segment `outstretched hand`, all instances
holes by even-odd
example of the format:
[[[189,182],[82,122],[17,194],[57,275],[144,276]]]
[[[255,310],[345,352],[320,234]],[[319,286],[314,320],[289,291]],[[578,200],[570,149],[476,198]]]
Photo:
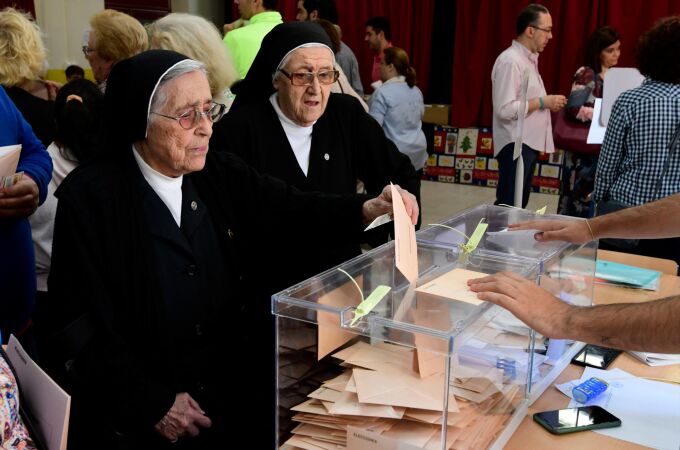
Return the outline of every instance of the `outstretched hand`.
[[[505,308],[530,327],[547,337],[558,338],[566,337],[567,324],[570,313],[574,307],[567,304],[540,287],[535,283],[511,272],[502,272],[491,276],[469,280],[468,285],[473,292],[477,292],[479,299],[491,302]]]
[[[388,213],[392,214],[393,208],[392,202],[391,185],[386,185],[379,196],[373,199],[366,201],[363,206],[363,219],[365,224],[369,224],[378,217],[384,214]],[[414,225],[417,223],[419,210],[415,196],[397,185],[395,185],[401,196],[401,201],[403,201],[406,211]]]
[[[552,241],[559,240],[579,244],[585,243],[594,239],[586,220],[546,220],[542,221],[530,221],[509,225],[507,229],[514,230],[538,230],[541,231],[533,236],[538,241]]]

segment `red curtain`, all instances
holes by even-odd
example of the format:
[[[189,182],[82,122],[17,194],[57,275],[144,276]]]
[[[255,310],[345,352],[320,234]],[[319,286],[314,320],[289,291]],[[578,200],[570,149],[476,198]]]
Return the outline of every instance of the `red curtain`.
[[[361,76],[365,91],[369,92],[373,54],[364,40],[365,32],[364,22],[374,16],[384,16],[390,21],[392,33],[392,44],[402,48],[410,55],[411,64],[416,71],[418,78],[418,86],[426,96],[431,57],[432,27],[435,0],[337,0],[336,4],[339,16],[339,23],[343,34],[342,39],[354,52],[358,60]],[[278,0],[278,9],[281,13],[284,21],[295,20],[297,9],[297,0]],[[234,17],[238,17],[238,12],[234,9]]]
[[[634,48],[639,36],[661,17],[680,14],[680,3],[676,0],[546,0],[541,2],[550,10],[553,22],[554,37],[539,58],[539,68],[548,93],[568,95],[573,74],[582,63],[585,43],[589,35],[599,27],[606,25],[614,27],[621,35],[622,50],[619,67],[634,66]],[[492,126],[491,70],[498,54],[508,47],[516,35],[514,28],[516,15],[529,2],[525,0],[457,0],[452,83],[452,124],[459,127]],[[668,55],[670,59],[679,55]]]

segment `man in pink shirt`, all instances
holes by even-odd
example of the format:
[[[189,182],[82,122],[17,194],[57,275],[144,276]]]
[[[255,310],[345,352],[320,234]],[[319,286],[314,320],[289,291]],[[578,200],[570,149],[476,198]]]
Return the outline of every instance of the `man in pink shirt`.
[[[517,39],[512,42],[511,46],[501,53],[495,62],[492,73],[493,126],[494,155],[498,161],[499,173],[495,204],[513,205],[516,163],[513,159],[514,142],[517,136],[517,122],[519,114],[522,80],[523,74],[528,74],[529,80],[524,113],[524,122],[522,140],[522,156],[524,164],[524,186],[522,208],[527,205],[538,152],[554,152],[550,111],[558,111],[566,105],[566,98],[562,95],[546,95],[545,87],[538,71],[538,54],[542,52],[552,37],[552,19],[547,8],[537,4],[530,4],[521,11],[516,22]]]
[[[371,86],[375,89],[374,83],[381,80],[380,71],[380,66],[382,59],[384,50],[392,46],[390,24],[386,17],[377,16],[369,19],[365,24],[366,30],[365,39],[370,47],[375,53],[373,61],[371,81]]]

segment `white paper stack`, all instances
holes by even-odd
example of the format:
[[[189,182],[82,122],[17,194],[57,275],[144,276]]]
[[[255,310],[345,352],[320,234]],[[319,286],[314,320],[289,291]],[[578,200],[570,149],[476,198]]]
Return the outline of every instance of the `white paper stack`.
[[[650,366],[662,366],[669,365],[680,364],[680,354],[665,354],[642,352],[629,351],[630,354]]]

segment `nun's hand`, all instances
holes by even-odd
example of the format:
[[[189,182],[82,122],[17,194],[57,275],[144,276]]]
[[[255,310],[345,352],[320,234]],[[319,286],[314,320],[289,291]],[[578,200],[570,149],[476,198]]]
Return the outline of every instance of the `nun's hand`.
[[[187,393],[180,393],[176,395],[174,404],[166,414],[154,427],[156,431],[171,442],[175,442],[180,438],[188,435],[193,436],[197,436],[200,432],[200,428],[208,428],[212,425],[211,421],[205,414],[196,401]]]
[[[384,214],[388,213],[392,215],[393,210],[391,190],[391,185],[386,185],[379,197],[366,201],[363,206],[363,220],[365,224],[369,224],[378,217]],[[407,213],[414,225],[417,223],[419,211],[416,199],[414,195],[396,185],[394,186],[400,194],[401,198],[395,201],[403,201]]]

